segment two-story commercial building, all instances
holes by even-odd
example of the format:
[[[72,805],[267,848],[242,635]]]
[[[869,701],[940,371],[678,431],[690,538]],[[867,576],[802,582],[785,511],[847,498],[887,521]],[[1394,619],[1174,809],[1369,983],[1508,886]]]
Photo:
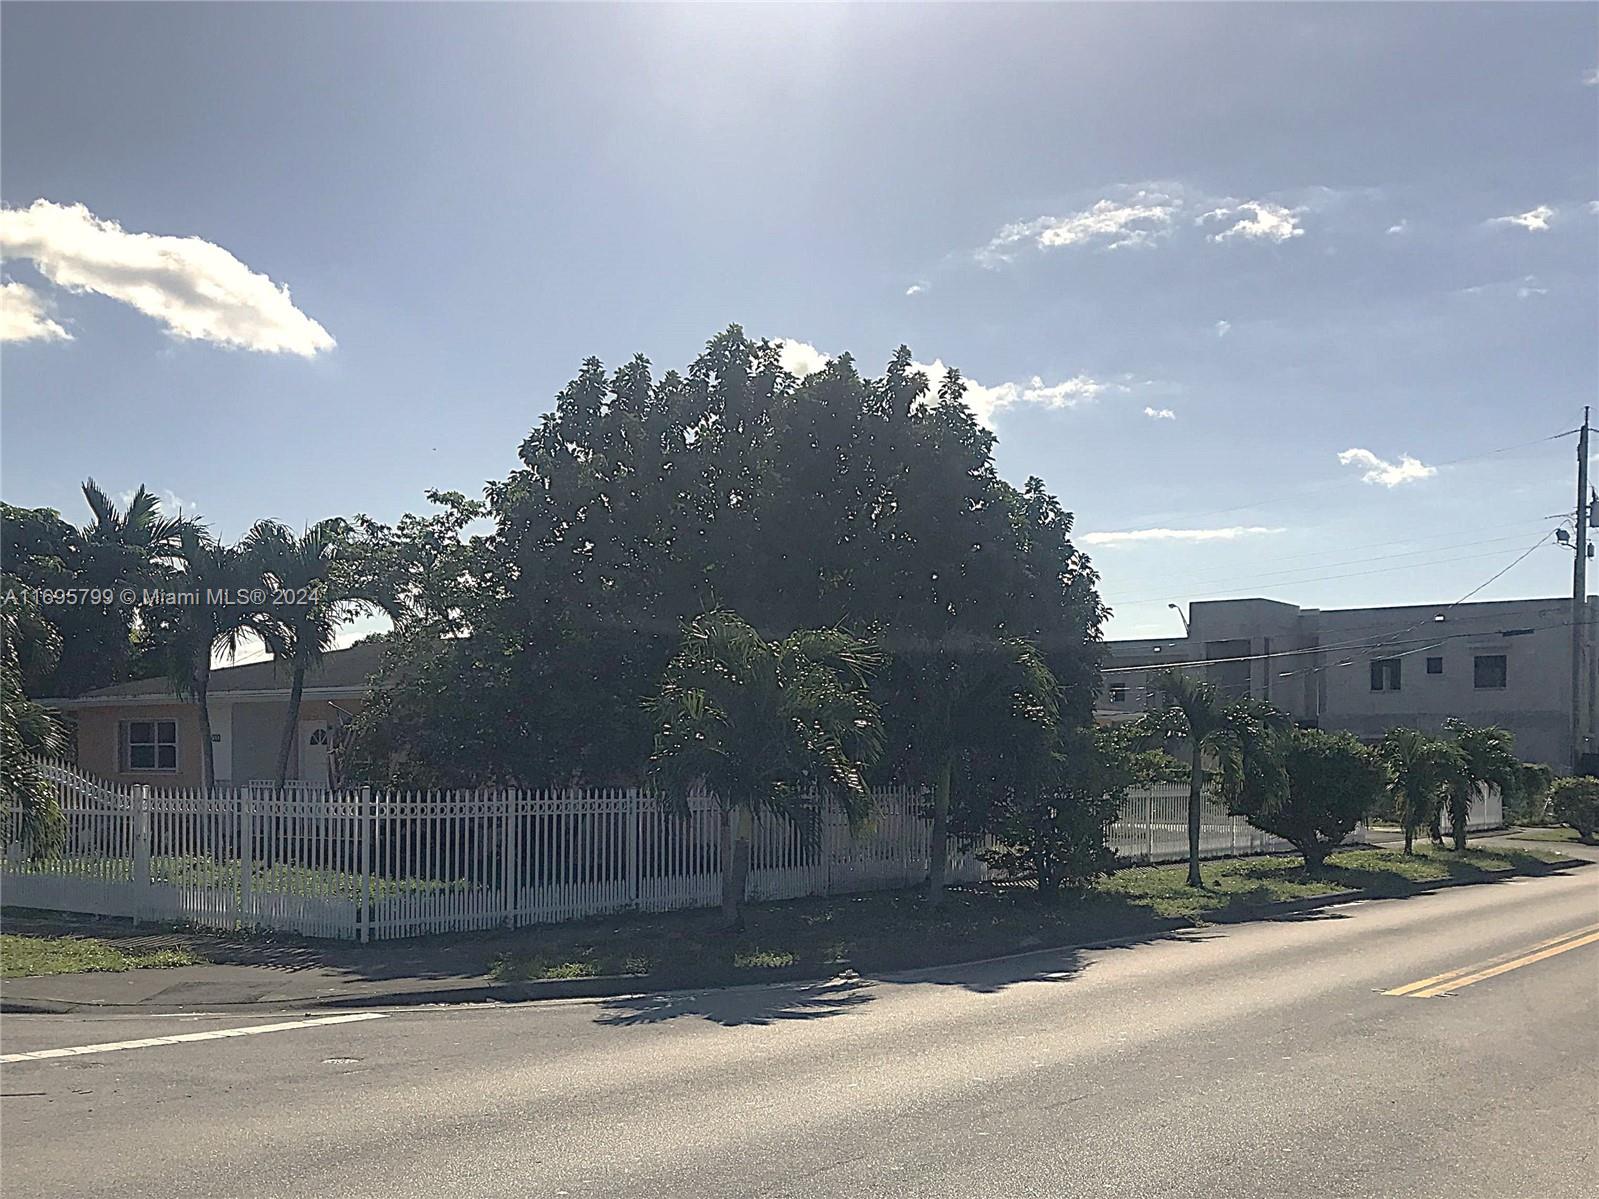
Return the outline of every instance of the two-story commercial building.
[[[1448,716],[1503,727],[1515,734],[1518,755],[1568,773],[1572,766],[1572,684],[1573,624],[1571,599],[1535,599],[1332,610],[1307,609],[1275,600],[1253,598],[1192,603],[1185,638],[1108,641],[1097,716],[1104,721],[1124,720],[1162,702],[1153,681],[1162,666],[1184,666],[1215,683],[1226,696],[1268,700],[1305,725],[1349,732],[1374,741],[1392,726],[1436,730]],[[1592,697],[1596,694],[1593,654],[1585,652],[1579,737],[1584,754],[1596,747]]]

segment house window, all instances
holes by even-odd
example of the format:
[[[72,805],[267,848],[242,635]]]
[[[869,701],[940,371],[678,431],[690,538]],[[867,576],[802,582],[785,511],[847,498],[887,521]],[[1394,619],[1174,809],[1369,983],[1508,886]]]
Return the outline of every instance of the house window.
[[[1109,687],[1109,698],[1111,703],[1122,703],[1126,701],[1127,695],[1127,688],[1125,683],[1112,683]]]
[[[1479,689],[1504,689],[1507,685],[1507,655],[1478,655],[1474,657],[1474,688]]]
[[[1370,670],[1370,690],[1375,691],[1401,691],[1401,660],[1397,658],[1372,660]]]
[[[174,720],[124,721],[124,759],[128,771],[175,771],[177,767],[177,726]]]
[[[1444,673],[1443,668],[1443,657],[1428,657],[1426,660],[1426,673],[1429,675],[1441,675]]]

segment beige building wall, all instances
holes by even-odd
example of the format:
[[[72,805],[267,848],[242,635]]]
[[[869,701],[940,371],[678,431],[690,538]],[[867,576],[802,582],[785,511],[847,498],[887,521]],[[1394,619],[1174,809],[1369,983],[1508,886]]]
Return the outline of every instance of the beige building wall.
[[[201,740],[197,710],[192,704],[148,703],[85,708],[76,712],[78,763],[83,770],[106,780],[124,784],[147,784],[153,787],[199,787],[202,783]],[[177,770],[123,770],[119,740],[122,722],[146,720],[175,720],[177,724]]]

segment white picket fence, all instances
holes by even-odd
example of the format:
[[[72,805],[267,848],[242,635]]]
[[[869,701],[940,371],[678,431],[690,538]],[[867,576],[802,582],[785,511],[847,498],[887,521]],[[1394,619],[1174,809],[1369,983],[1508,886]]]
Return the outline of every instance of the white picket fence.
[[[692,797],[686,819],[668,811],[636,789],[492,790],[404,793],[368,789],[340,792],[252,785],[203,791],[106,784],[60,763],[44,767],[59,796],[66,835],[46,857],[34,857],[23,844],[8,845],[0,872],[0,900],[8,905],[224,927],[272,928],[323,937],[366,940],[569,920],[615,912],[714,906],[720,898],[720,830],[714,800]],[[778,818],[763,818],[756,826],[747,896],[756,901],[913,886],[928,874],[929,831],[921,796],[907,788],[875,791],[873,816],[854,834],[839,813],[826,815],[813,839]],[[1186,787],[1170,786],[1130,794],[1106,841],[1124,860],[1177,861],[1187,854]],[[1201,851],[1206,858],[1288,849],[1208,801],[1202,817]],[[951,881],[976,882],[988,877],[975,845],[953,845],[947,872]]]
[[[1188,851],[1188,784],[1166,784],[1129,792],[1117,820],[1108,829],[1106,843],[1122,858],[1144,862],[1168,862],[1186,859]],[[1286,841],[1261,832],[1241,817],[1229,816],[1224,805],[1207,796],[1201,809],[1200,854],[1206,858],[1278,852],[1292,849]]]

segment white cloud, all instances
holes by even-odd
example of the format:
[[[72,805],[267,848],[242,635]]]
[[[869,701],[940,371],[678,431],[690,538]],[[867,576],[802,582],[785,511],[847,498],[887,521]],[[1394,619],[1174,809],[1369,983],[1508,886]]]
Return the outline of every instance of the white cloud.
[[[336,345],[325,329],[294,306],[288,289],[255,272],[223,248],[199,238],[127,232],[117,222],[99,219],[83,205],[62,205],[40,199],[27,209],[0,209],[0,248],[9,257],[31,259],[45,279],[71,291],[88,291],[118,300],[163,323],[173,336],[263,352],[282,352],[311,357]]]
[[[1540,205],[1535,208],[1523,213],[1498,217],[1490,220],[1487,224],[1498,226],[1516,226],[1532,232],[1549,231],[1551,218],[1556,215],[1556,210],[1548,205]]]
[[[1409,224],[1408,219],[1403,218],[1387,228],[1386,233],[1389,235],[1403,235],[1409,232]]]
[[[1515,293],[1519,299],[1526,299],[1536,295],[1548,295],[1548,289],[1540,285],[1536,276],[1527,274],[1517,288]]]
[[[168,488],[154,492],[160,503],[163,516],[170,518],[186,512],[191,517],[196,513],[197,505],[180,497]],[[129,489],[122,492],[115,498],[115,502],[125,510],[136,494],[136,489]]]
[[[1279,243],[1304,235],[1304,230],[1297,222],[1297,217],[1305,210],[1288,208],[1274,203],[1259,201],[1246,201],[1234,207],[1219,207],[1201,215],[1194,223],[1201,224],[1211,221],[1233,221],[1227,228],[1210,235],[1209,240],[1217,243],[1239,237],[1251,240],[1267,240]]]
[[[1112,386],[1082,373],[1062,381],[1046,384],[1040,376],[1034,376],[1026,383],[1005,382],[994,386],[988,386],[963,375],[965,386],[964,399],[982,425],[991,429],[999,412],[1021,405],[1035,405],[1054,410],[1072,408],[1095,400]],[[935,398],[948,370],[940,359],[930,364],[914,363],[914,367],[926,375],[929,383],[927,395],[929,399]]]
[[[1026,383],[1006,382],[990,386],[963,375],[964,401],[981,423],[992,430],[996,413],[1021,405],[1033,405],[1053,410],[1066,409],[1095,401],[1107,391],[1125,392],[1131,389],[1127,384],[1107,382],[1081,373],[1051,384],[1036,374]],[[831,356],[809,343],[791,339],[776,339],[782,368],[800,378],[819,372],[831,361]],[[948,367],[938,358],[931,363],[912,362],[912,368],[926,376],[928,383],[923,402],[934,403],[948,372]]]
[[[1346,465],[1357,465],[1363,468],[1362,481],[1391,488],[1437,475],[1437,468],[1427,465],[1407,454],[1402,454],[1397,463],[1384,460],[1365,448],[1352,448],[1338,454],[1339,463]]]
[[[1152,419],[1161,420],[1176,420],[1176,413],[1170,408],[1157,408],[1146,406],[1143,410],[1144,415]]]
[[[904,294],[909,297],[923,294],[928,290],[929,286],[927,283],[918,281],[907,287]]]
[[[1187,529],[1155,528],[1089,533],[1074,539],[1084,544],[1109,546],[1147,542],[1181,541],[1195,543],[1217,541],[1231,541],[1246,537],[1282,534],[1287,529],[1280,527],[1248,526],[1231,526],[1215,528],[1191,528]]]
[[[824,369],[830,360],[830,356],[824,353],[811,344],[791,339],[778,339],[780,363],[783,369],[800,378],[819,372]]]
[[[7,281],[0,284],[0,342],[12,342],[72,340],[72,335],[58,323],[47,316],[44,301],[35,291],[22,283]]]
[[[1590,214],[1599,214],[1599,199],[1588,201],[1587,209]]]
[[[1153,244],[1154,240],[1169,234],[1182,202],[1164,193],[1139,189],[1132,192],[1127,200],[1100,199],[1087,208],[1062,217],[1046,216],[1005,226],[975,256],[985,266],[993,267],[1012,260],[1018,246],[1031,242],[1040,250],[1082,245],[1092,245],[1107,249]]]
[[[1224,320],[1217,320],[1214,327],[1216,336],[1220,338],[1226,337],[1232,328],[1231,322]]]
[[[1583,83],[1588,86],[1599,86],[1599,66],[1595,66],[1583,75]]]

